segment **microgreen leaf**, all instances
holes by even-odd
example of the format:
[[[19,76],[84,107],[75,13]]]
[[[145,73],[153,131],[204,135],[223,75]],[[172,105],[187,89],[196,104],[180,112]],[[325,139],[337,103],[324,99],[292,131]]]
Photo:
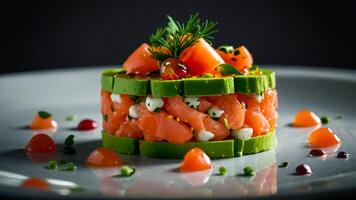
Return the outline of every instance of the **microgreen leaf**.
[[[241,74],[236,68],[229,64],[225,64],[227,63],[223,64],[222,64],[217,67],[219,68],[217,68],[220,73],[225,76],[230,75],[241,75]]]
[[[232,53],[234,51],[234,47],[230,45],[221,45],[223,46],[219,46],[218,49],[218,50],[222,51],[226,53]]]
[[[53,116],[49,113],[45,111],[39,111],[38,114],[42,119],[46,119],[51,117]]]

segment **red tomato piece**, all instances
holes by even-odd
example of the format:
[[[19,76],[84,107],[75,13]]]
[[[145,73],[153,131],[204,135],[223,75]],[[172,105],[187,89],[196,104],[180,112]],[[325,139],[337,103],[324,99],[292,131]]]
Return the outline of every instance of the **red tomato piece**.
[[[98,126],[97,122],[93,120],[89,119],[85,119],[81,121],[78,125],[77,129],[81,131],[85,131],[92,130],[96,129]]]
[[[56,145],[52,138],[45,134],[37,134],[31,138],[28,142],[25,148],[26,151],[32,153],[48,153],[55,152],[56,150]]]
[[[148,44],[144,43],[139,47],[127,58],[123,64],[123,68],[125,69],[127,73],[131,73],[136,74],[140,76],[144,76],[149,73],[153,71],[159,70],[158,61],[153,58],[151,53],[149,50],[150,46]]]
[[[192,76],[199,76],[205,73],[214,72],[215,70],[219,65],[224,63],[224,61],[221,57],[210,44],[208,44],[205,40],[201,38],[196,44],[190,47],[185,49],[179,56],[179,60],[185,64],[188,69],[188,73]]]
[[[181,172],[188,172],[204,170],[211,169],[213,166],[210,159],[205,153],[204,151],[199,148],[194,148],[190,150],[185,154],[183,161],[180,166],[179,168]]]

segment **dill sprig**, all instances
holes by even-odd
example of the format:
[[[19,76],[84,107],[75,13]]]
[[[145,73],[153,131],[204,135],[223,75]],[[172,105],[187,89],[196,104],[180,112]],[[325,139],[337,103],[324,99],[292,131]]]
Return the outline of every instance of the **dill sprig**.
[[[190,16],[186,23],[182,23],[173,19],[171,16],[167,16],[168,20],[168,23],[166,27],[159,27],[149,38],[149,42],[151,46],[150,51],[152,53],[152,57],[162,62],[166,59],[170,57],[178,57],[183,50],[197,43],[200,38],[204,39],[210,43],[213,38],[213,34],[217,32],[215,28],[218,23],[206,20],[202,22],[198,16],[198,13]]]

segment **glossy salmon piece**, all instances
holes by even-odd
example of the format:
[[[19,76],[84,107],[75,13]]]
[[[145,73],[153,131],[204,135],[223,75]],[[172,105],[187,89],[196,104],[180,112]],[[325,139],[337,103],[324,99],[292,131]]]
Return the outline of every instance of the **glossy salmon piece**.
[[[203,98],[199,98],[200,102],[199,106],[198,107],[198,111],[201,112],[205,113],[212,105],[210,102]]]
[[[317,126],[321,125],[321,121],[319,117],[313,112],[307,109],[305,109],[298,111],[298,112],[294,118],[293,125],[295,127],[310,127]]]
[[[206,130],[214,134],[213,140],[221,140],[227,137],[230,133],[228,129],[222,124],[217,121],[213,120],[210,116],[197,110],[191,108],[183,101],[183,97],[178,96],[164,99],[165,103],[164,108],[168,113],[176,117],[192,126],[196,131]]]
[[[205,97],[206,99],[214,105],[223,110],[224,110],[224,114],[220,117],[219,121],[223,124],[224,124],[224,118],[227,118],[228,122],[230,128],[234,129],[238,129],[242,127],[244,123],[245,115],[245,111],[246,111],[245,107],[241,105],[241,104],[238,100],[236,95],[234,94],[228,94],[230,95],[217,96]]]
[[[270,125],[270,128],[274,128],[277,126],[278,114],[277,110],[278,108],[278,95],[276,90],[275,89],[273,90],[268,90],[265,92],[264,93],[264,98],[260,104],[261,111],[268,121]]]
[[[211,169],[213,166],[210,159],[205,153],[202,149],[198,148],[193,148],[186,153],[182,162],[179,168],[180,171],[183,172],[188,172],[206,170]]]
[[[324,127],[323,127],[314,131],[308,136],[308,140],[311,146],[313,147],[320,148],[332,146],[336,145],[341,143],[341,140],[333,133],[331,129]]]
[[[176,144],[182,144],[188,142],[193,136],[191,129],[186,125],[181,122],[176,121],[173,116],[169,116],[165,111],[153,112],[149,111],[144,104],[141,104],[138,109],[139,111],[138,127],[141,129],[145,140],[150,141],[159,141],[166,140],[171,143]]]
[[[135,119],[131,120],[128,120],[123,123],[122,124],[118,130],[116,131],[115,135],[120,137],[124,137],[139,138],[139,139],[143,138],[143,134],[138,125],[138,121]]]
[[[243,101],[246,105],[247,106],[245,116],[245,124],[250,127],[253,128],[253,137],[256,136],[265,134],[270,130],[270,126],[268,121],[265,116],[264,116],[254,95],[252,95],[238,94],[238,98]]]

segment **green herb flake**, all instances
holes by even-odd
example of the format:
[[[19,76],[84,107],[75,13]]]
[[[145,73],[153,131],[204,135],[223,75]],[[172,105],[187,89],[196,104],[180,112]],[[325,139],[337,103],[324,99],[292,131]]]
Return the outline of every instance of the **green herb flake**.
[[[39,111],[38,114],[42,119],[47,119],[53,116],[49,113],[45,111]]]
[[[287,167],[289,163],[287,162],[283,162],[279,164],[278,167],[281,168],[286,168]]]
[[[70,115],[66,117],[65,120],[68,121],[73,121],[79,117],[76,115]]]
[[[328,124],[330,122],[330,118],[326,116],[324,116],[320,118],[323,125],[324,124]]]
[[[253,168],[249,166],[248,166],[244,168],[243,171],[245,176],[254,176],[256,174]]]
[[[227,174],[227,170],[224,166],[220,166],[222,167],[219,167],[218,172],[219,170],[219,175],[222,176],[226,176]]]
[[[70,147],[72,147],[74,144],[74,135],[69,135],[65,140],[64,142],[65,146]]]
[[[218,50],[222,51],[226,53],[232,53],[234,51],[234,47],[230,45],[221,45],[223,46],[219,46],[218,49]]]
[[[102,116],[103,119],[106,123],[108,120],[108,116],[109,115],[105,114],[103,115]]]
[[[76,171],[77,167],[73,162],[69,162],[67,163],[63,166],[61,170],[64,171]]]
[[[339,115],[334,118],[336,119],[342,119],[344,117],[341,115]]]
[[[161,108],[157,107],[158,108],[155,108],[153,112],[160,112]]]
[[[129,177],[133,175],[135,172],[135,168],[129,167],[131,166],[124,165],[123,167],[122,165],[120,172],[121,170],[121,176],[125,177]]]
[[[241,75],[241,74],[235,67],[230,64],[225,64],[227,63],[219,65],[217,69],[221,74],[225,76],[232,75]]]
[[[51,170],[57,170],[58,166],[56,161],[54,160],[50,160],[48,163],[48,164],[47,168]]]

